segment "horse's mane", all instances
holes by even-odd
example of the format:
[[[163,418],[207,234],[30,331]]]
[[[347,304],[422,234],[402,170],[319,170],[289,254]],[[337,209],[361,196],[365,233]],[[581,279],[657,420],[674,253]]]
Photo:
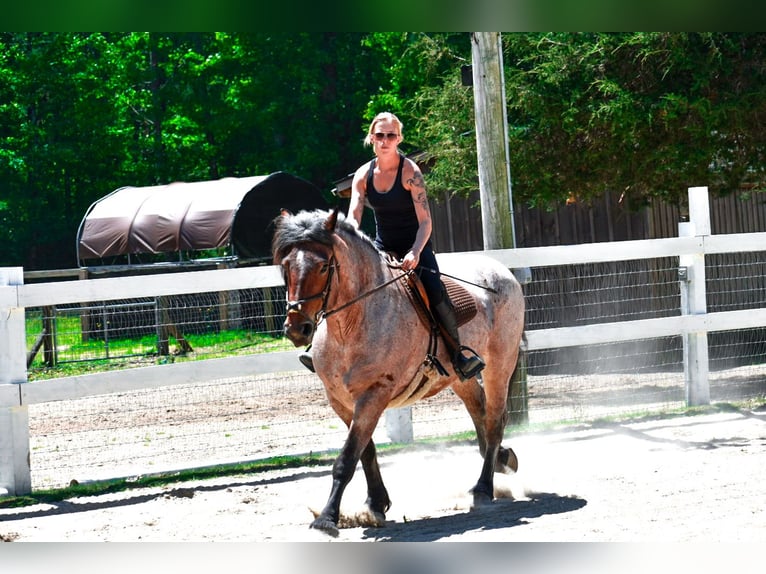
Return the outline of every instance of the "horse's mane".
[[[281,215],[274,219],[275,230],[272,241],[272,252],[275,264],[278,264],[288,251],[298,244],[315,242],[328,246],[332,246],[332,233],[339,233],[344,235],[346,239],[352,239],[370,249],[380,256],[381,252],[366,234],[347,221],[343,214],[339,213],[336,225],[334,230],[325,229],[325,222],[332,212],[321,210],[301,211],[294,215],[285,217]]]

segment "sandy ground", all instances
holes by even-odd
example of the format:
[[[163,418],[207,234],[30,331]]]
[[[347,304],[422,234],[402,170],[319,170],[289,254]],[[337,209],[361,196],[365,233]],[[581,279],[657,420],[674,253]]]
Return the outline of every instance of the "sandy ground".
[[[364,477],[359,468],[344,497],[343,512],[347,522],[336,540],[308,528],[313,510],[323,507],[331,482],[329,466],[297,468],[181,483],[18,508],[0,508],[0,539],[7,541],[193,541],[284,542],[351,541],[426,542],[430,541],[595,542],[766,542],[766,408],[738,411],[630,422],[564,427],[559,430],[511,435],[504,443],[513,447],[521,463],[516,475],[496,475],[496,502],[490,507],[470,512],[468,490],[478,477],[481,461],[475,446],[466,444],[422,447],[380,455],[382,473],[393,502],[385,524],[377,527],[364,523],[361,517],[365,495]]]

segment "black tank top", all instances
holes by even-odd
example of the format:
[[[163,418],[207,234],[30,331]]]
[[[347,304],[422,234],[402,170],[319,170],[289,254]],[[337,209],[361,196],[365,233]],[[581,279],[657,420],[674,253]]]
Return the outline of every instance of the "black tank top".
[[[400,153],[400,161],[395,180],[389,191],[381,193],[376,190],[374,184],[374,170],[376,163],[376,159],[371,160],[366,185],[366,192],[368,200],[374,211],[376,226],[376,242],[379,247],[387,251],[393,251],[401,258],[410,250],[415,240],[419,226],[413,200],[409,191],[405,189],[401,181],[404,162],[404,156]]]

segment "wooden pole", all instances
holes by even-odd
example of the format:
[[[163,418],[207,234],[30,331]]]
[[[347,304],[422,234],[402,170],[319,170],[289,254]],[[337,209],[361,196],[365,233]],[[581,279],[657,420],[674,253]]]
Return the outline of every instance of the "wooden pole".
[[[683,349],[684,369],[687,406],[710,405],[708,335],[706,331],[687,333],[683,335]],[[704,253],[680,255],[679,260],[679,272],[681,303],[681,314],[686,315],[703,315],[707,313],[706,296],[706,277]],[[696,187],[688,189],[690,221],[679,223],[679,237],[690,236],[703,238],[711,234],[708,192],[707,187]]]
[[[21,404],[20,398],[21,394],[18,384],[27,383],[26,358],[25,307],[14,306],[0,308],[0,387],[4,400],[0,402],[0,495],[23,495],[31,492],[31,478],[28,406]],[[0,288],[23,285],[23,268],[0,268]]]
[[[472,77],[473,81],[477,151],[484,248],[486,250],[516,248],[508,141],[504,77],[500,32],[474,32],[472,36]],[[510,381],[507,403],[508,421],[511,426],[528,422],[526,364],[525,350],[521,349],[519,360],[520,367]]]
[[[515,248],[508,148],[506,110],[504,92],[504,81],[500,45],[500,34],[496,32],[474,32],[472,36],[473,83],[480,195],[482,213],[484,250]]]

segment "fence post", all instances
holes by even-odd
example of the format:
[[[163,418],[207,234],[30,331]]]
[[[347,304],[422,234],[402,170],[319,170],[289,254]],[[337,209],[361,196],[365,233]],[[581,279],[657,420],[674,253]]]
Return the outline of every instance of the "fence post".
[[[22,495],[31,493],[31,481],[28,407],[21,404],[20,396],[15,388],[1,396],[15,399],[0,401],[0,494]],[[0,386],[5,385],[13,386],[27,381],[26,354],[25,309],[14,304],[0,307]],[[11,287],[23,284],[23,268],[0,268],[0,287]]]
[[[412,410],[410,406],[405,407],[389,409],[385,411],[385,418],[387,435],[392,442],[397,443],[409,443],[413,442]]]
[[[707,331],[683,334],[683,352],[686,402],[687,406],[706,405],[710,403]],[[690,255],[681,255],[679,273],[681,301],[681,313],[695,315],[706,313],[705,257],[703,252]],[[696,187],[688,189],[689,207],[689,222],[679,223],[679,237],[687,236],[702,237],[711,235],[710,214],[707,187]]]

